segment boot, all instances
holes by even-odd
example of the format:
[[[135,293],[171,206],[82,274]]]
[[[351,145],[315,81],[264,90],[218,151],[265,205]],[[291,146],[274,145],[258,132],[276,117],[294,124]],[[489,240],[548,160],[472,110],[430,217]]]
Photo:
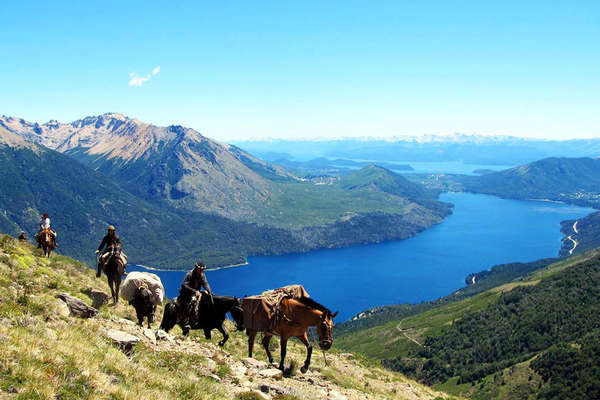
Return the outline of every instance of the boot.
[[[101,268],[99,264],[98,264],[96,276],[98,279],[101,275]]]

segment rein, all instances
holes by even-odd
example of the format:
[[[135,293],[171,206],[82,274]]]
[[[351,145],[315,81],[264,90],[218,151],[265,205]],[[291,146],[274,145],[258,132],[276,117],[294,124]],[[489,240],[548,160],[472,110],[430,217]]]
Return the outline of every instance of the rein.
[[[308,331],[309,331],[310,338],[311,342],[315,342],[318,347],[318,341],[315,339],[313,330],[309,327]],[[325,352],[326,351],[322,350],[325,366],[328,366],[328,364]]]

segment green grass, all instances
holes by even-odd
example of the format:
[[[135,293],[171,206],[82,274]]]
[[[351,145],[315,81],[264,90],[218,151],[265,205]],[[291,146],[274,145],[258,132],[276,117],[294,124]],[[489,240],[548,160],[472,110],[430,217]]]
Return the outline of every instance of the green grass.
[[[465,312],[476,312],[484,309],[498,299],[503,289],[499,288],[495,290],[485,292],[472,297],[431,309],[425,312],[383,325],[344,335],[336,339],[336,347],[343,350],[354,351],[379,360],[393,358],[406,355],[420,347],[414,342],[409,337],[420,343],[428,336],[440,334],[445,326],[449,325],[455,320],[461,318]],[[505,290],[510,290],[515,284],[507,285]]]
[[[356,352],[377,360],[389,359],[414,354],[418,351],[419,347],[411,338],[422,344],[427,336],[436,336],[442,333],[443,329],[462,317],[467,312],[472,313],[481,311],[497,301],[501,294],[520,286],[528,286],[537,284],[541,279],[549,277],[583,261],[591,259],[598,254],[600,250],[593,250],[581,255],[577,255],[550,265],[534,272],[521,280],[502,285],[468,298],[454,302],[445,304],[415,315],[374,327],[343,335],[336,339],[335,347],[342,350]]]
[[[256,222],[287,228],[292,227],[324,225],[335,221],[341,217],[354,214],[379,211],[394,214],[404,214],[407,210],[407,202],[383,192],[364,190],[350,191],[337,186],[327,185],[316,185],[310,182],[291,182],[281,184],[273,198],[263,204],[258,204]]]

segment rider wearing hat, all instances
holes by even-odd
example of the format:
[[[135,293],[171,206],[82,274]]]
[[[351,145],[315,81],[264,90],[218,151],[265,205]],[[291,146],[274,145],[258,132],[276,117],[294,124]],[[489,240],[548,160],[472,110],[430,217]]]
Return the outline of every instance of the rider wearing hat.
[[[213,299],[211,289],[204,272],[206,268],[205,264],[199,261],[195,263],[194,268],[187,273],[179,290],[179,295],[177,298],[177,302],[183,310],[187,310],[189,306],[190,301],[195,294],[203,288]]]
[[[56,239],[56,232],[50,228],[50,221],[49,217],[47,213],[43,213],[40,220],[39,225],[39,230],[36,235],[35,238],[38,243],[38,248],[41,248],[41,242],[42,234],[46,229],[50,231],[50,236],[55,246],[57,246]]]
[[[105,246],[104,251],[100,257],[101,261],[106,254],[112,251],[116,246],[120,246],[121,243],[119,237],[116,233],[114,226],[110,225],[107,233],[104,237],[100,245],[96,251],[96,255],[100,253]],[[98,262],[97,271],[96,277],[101,277],[101,266],[102,262]]]
[[[27,242],[27,237],[25,232],[23,231],[21,231],[19,236],[18,239],[21,242]]]

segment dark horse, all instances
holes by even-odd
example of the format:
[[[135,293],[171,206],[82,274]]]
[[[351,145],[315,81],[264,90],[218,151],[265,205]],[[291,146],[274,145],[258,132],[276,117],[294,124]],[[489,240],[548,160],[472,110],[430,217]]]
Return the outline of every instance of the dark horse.
[[[167,332],[169,331],[177,324],[182,328],[184,336],[189,333],[188,325],[192,329],[203,329],[206,339],[211,339],[211,329],[217,329],[223,336],[223,340],[218,343],[221,348],[227,341],[229,336],[223,325],[227,313],[229,312],[234,320],[239,330],[243,330],[243,315],[240,298],[213,295],[211,300],[211,295],[203,294],[201,299],[195,316],[190,316],[189,311],[184,309],[177,301],[168,303],[165,307],[163,317],[160,328]]]
[[[102,268],[106,275],[108,283],[110,288],[113,301],[113,305],[117,305],[118,303],[120,287],[123,276],[125,271],[125,264],[121,258],[120,253],[113,253],[108,256]],[[96,262],[100,262],[99,260]]]
[[[312,346],[308,340],[307,331],[309,327],[316,326],[319,339],[319,347],[324,350],[328,350],[331,346],[333,342],[333,338],[332,334],[334,325],[333,319],[339,312],[332,313],[325,307],[310,298],[303,297],[301,298],[286,298],[281,301],[279,308],[279,317],[273,329],[264,332],[264,336],[262,340],[262,344],[266,351],[270,363],[273,364],[273,358],[268,346],[273,334],[280,335],[281,357],[279,369],[284,370],[284,364],[287,342],[290,337],[296,337],[307,347],[307,356],[301,371],[303,374],[307,371],[310,364],[312,350]],[[247,329],[249,349],[249,357],[252,357],[254,341],[258,330]]]
[[[131,305],[135,308],[138,321],[140,326],[142,326],[144,317],[147,317],[148,328],[151,328],[151,323],[154,322],[156,308],[157,306],[153,299],[152,294],[148,288],[142,286],[137,289],[133,300],[129,301],[130,305]]]
[[[49,258],[52,252],[56,247],[56,244],[51,232],[50,233],[50,229],[44,229],[39,235],[40,244],[43,250],[44,254],[45,257]]]

